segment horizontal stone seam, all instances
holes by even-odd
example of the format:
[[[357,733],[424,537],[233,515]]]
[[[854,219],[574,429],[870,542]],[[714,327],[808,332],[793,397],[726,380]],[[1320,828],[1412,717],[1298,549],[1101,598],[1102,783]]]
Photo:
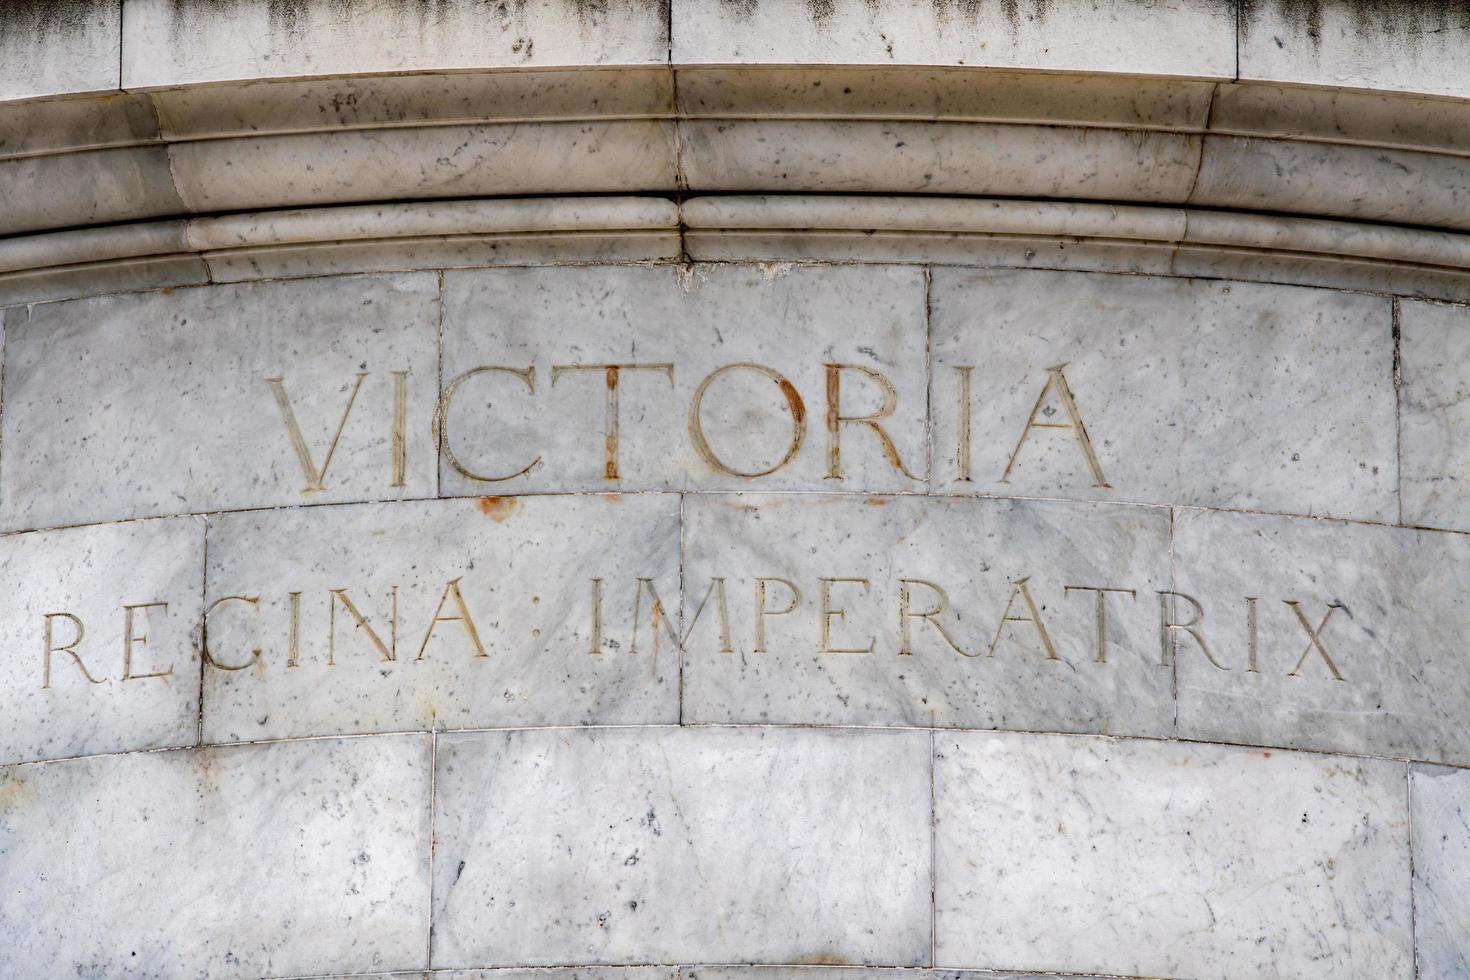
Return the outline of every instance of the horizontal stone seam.
[[[1086,980],[1190,980],[1185,977],[1130,975],[1091,972],[1083,975],[1000,967],[973,967],[956,965],[924,966],[890,963],[851,965],[796,963],[776,961],[746,961],[742,962],[681,960],[677,962],[572,962],[553,964],[445,967],[382,972],[317,974],[269,976],[261,980],[370,980],[402,976],[407,978],[461,975],[468,971],[492,980],[499,974],[543,974],[550,976],[557,971],[600,969],[660,969],[677,971],[679,980],[685,980],[685,969],[793,969],[800,976],[825,977],[834,980],[868,971],[883,971],[891,974],[892,980],[918,979],[939,972],[953,971],[976,975],[979,980],[989,977],[1005,980],[1012,977],[1062,978],[1077,976]]]
[[[1264,744],[1171,737],[1036,730],[899,725],[873,725],[794,723],[681,722],[677,723],[649,723],[406,729],[390,731],[290,736],[264,739],[179,745],[22,761],[0,764],[0,772],[19,768],[71,763],[120,757],[242,749],[301,743],[370,739],[431,739],[443,736],[503,735],[507,733],[681,731],[781,732],[786,731],[826,732],[878,737],[888,735],[923,734],[935,739],[946,735],[993,736],[1010,739],[1030,737],[1152,744],[1157,746],[1216,747],[1249,752],[1285,753],[1331,759],[1363,760],[1376,763],[1455,770],[1470,770],[1470,764],[1458,764],[1403,757]]]
[[[1191,511],[1311,521],[1453,535],[1470,535],[1470,530],[1398,523],[1389,521],[1294,512],[1221,507],[1187,503],[1138,501],[1126,499],[997,494],[957,494],[933,493],[926,490],[905,491],[841,490],[768,490],[754,489],[679,489],[613,490],[553,490],[498,494],[507,498],[532,498],[683,495],[839,498],[921,498],[939,501],[993,500],[1068,504],[1083,507],[1109,506],[1154,510],[1173,508]],[[296,510],[458,501],[471,502],[482,495],[466,494],[272,505],[181,512],[0,530],[0,539],[38,533],[143,522],[197,518],[204,519],[233,514],[254,514]]]
[[[1079,268],[1046,260],[1021,262],[989,257],[977,262],[919,257],[888,256],[815,258],[811,257],[695,256],[688,252],[688,241],[702,244],[709,239],[759,238],[787,233],[781,229],[713,232],[672,228],[626,235],[628,239],[683,235],[685,253],[663,257],[550,259],[453,266],[453,270],[636,267],[697,264],[746,266],[774,262],[795,268],[894,266],[959,269],[1055,271],[1079,274],[1185,278],[1203,281],[1248,282],[1332,291],[1356,295],[1405,298],[1422,303],[1459,307],[1470,305],[1470,295],[1464,287],[1453,298],[1404,285],[1397,290],[1354,284],[1323,284],[1288,272],[1279,276],[1266,269],[1253,275],[1177,271],[1177,260],[1183,256],[1229,255],[1287,262],[1305,259],[1327,269],[1353,270],[1366,268],[1403,276],[1428,275],[1470,287],[1470,268],[1417,265],[1320,253],[1273,252],[1216,246],[1064,236],[1039,237],[941,233],[834,232],[802,233],[810,240],[825,238],[861,241],[909,239],[938,246],[952,242],[996,241],[1043,246],[1071,245],[1168,248],[1170,266],[1166,272],[1117,268]],[[82,288],[70,295],[15,300],[0,308],[19,308],[100,297],[247,283],[281,282],[434,271],[440,266],[411,264],[354,270],[251,277],[212,278],[209,265],[200,253],[171,253],[118,260],[0,273],[0,286],[53,275],[64,275],[178,261],[199,261],[201,282],[181,282],[165,277],[149,284],[91,292]],[[285,246],[280,251],[356,244],[350,240]],[[407,245],[434,243],[433,239],[394,239]],[[277,249],[246,249],[240,254],[267,254]],[[527,241],[550,241],[553,236],[524,236]],[[611,238],[590,233],[583,238]]]
[[[593,961],[550,964],[446,967],[372,972],[267,976],[261,980],[352,980],[402,976],[410,978],[461,975],[467,971],[485,975],[486,980],[492,980],[498,974],[525,973],[550,975],[558,971],[598,969],[656,969],[675,970],[683,980],[685,969],[790,969],[799,971],[798,976],[826,977],[835,980],[867,970],[889,972],[894,980],[903,980],[907,977],[919,978],[940,971],[958,971],[984,978],[1036,977],[1048,980],[1059,976],[1057,972],[999,967],[972,967],[955,965],[925,966],[891,963],[852,965],[797,963],[777,961],[745,961],[741,962],[681,960],[677,962],[617,962]],[[1091,972],[1081,976],[1088,980],[1189,980],[1184,977],[1129,975]],[[1059,974],[1065,978],[1074,974]]]

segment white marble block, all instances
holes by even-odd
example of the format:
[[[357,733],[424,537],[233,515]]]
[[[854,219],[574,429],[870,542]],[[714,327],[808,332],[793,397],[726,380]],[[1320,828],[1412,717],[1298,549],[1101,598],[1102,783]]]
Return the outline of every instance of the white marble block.
[[[889,965],[921,965],[929,957],[929,738],[925,733],[726,729],[583,730],[440,735],[437,756],[433,966],[651,962],[789,962],[836,956]]]
[[[1470,311],[1463,307],[1405,301],[1400,303],[1401,417],[1402,521],[1414,525],[1470,530]]]
[[[302,742],[114,756],[0,769],[0,941],[6,975],[19,977],[94,976],[288,976],[410,968],[424,963],[428,942],[430,745],[428,736],[387,736],[378,738]]]
[[[1181,510],[1175,520],[1174,557],[1175,592],[1160,655],[1177,664],[1180,736],[1196,739],[1377,755],[1470,765],[1470,733],[1465,724],[1465,705],[1470,702],[1470,663],[1461,651],[1470,629],[1470,538],[1457,534],[1272,516]]]
[[[1005,964],[1026,970],[1087,969],[1110,975],[1188,977],[1209,980],[1244,977],[1338,978],[1347,975],[1411,980],[1414,969],[1404,765],[1395,763],[1216,746],[1048,736],[940,733],[936,738],[935,930],[939,965]]]
[[[8,329],[5,341],[4,467],[0,475],[0,524],[15,529],[210,510],[428,496],[435,492],[434,443],[428,432],[437,387],[437,279],[432,273],[191,288],[36,305],[25,325]]]
[[[923,271],[911,268],[792,268],[710,264],[691,267],[493,270],[445,274],[441,486],[445,494],[497,494],[552,490],[747,489],[899,491],[921,489],[926,472],[925,287]]]
[[[549,496],[355,505],[327,510],[249,512],[213,518],[209,536],[209,660],[204,669],[204,733],[208,742],[425,729],[584,724],[657,724],[678,722],[679,653],[672,631],[679,596],[678,499],[675,495]]]
[[[1088,503],[893,497],[751,495],[694,497],[685,503],[685,720],[695,722],[930,726],[1065,731],[1163,736],[1173,731],[1173,677],[1157,653],[1158,591],[1168,589],[1168,510]]]
[[[1388,520],[1395,515],[1395,404],[1390,301],[1380,297],[1250,283],[1024,271],[939,270],[933,272],[933,488],[944,493],[1057,496],[1198,505]]]
[[[0,763],[191,745],[198,739],[200,676],[197,648],[203,591],[204,522],[196,517],[156,521],[140,521],[0,537],[0,723]]]
[[[1449,980],[1470,975],[1470,863],[1470,771],[1428,766],[1414,766],[1411,773],[1414,885],[1418,977],[1422,980]]]

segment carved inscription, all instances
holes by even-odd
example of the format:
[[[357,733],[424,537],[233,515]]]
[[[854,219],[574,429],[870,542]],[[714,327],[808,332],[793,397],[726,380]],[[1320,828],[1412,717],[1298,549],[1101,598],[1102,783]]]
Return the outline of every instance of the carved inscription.
[[[1016,577],[993,609],[956,607],[951,590],[930,574],[905,575],[887,583],[857,575],[819,577],[803,584],[781,576],[719,577],[691,585],[691,614],[682,628],[649,576],[612,583],[600,577],[587,578],[589,655],[597,657],[667,651],[770,654],[773,649],[848,656],[955,656],[967,660],[1023,655],[1039,665],[1065,662],[1054,635],[1052,603],[1073,599],[1092,603],[1089,663],[1104,670],[1121,667],[1109,654],[1110,603],[1137,603],[1141,590],[1124,585],[1068,584],[1056,595],[1039,594],[1030,576]],[[302,602],[316,601],[327,612],[321,667],[398,662],[401,654],[415,662],[427,660],[448,631],[459,632],[458,657],[491,662],[497,650],[480,625],[498,611],[470,609],[457,576],[438,589],[435,604],[412,617],[400,615],[398,583],[368,589],[330,588],[315,596],[284,590],[290,614],[283,635],[265,638],[253,626],[244,632],[253,639],[237,649],[221,650],[211,640],[211,628],[227,615],[249,625],[257,621],[262,594],[240,592],[219,597],[205,610],[199,630],[206,666],[231,673],[251,668],[295,670],[307,665],[300,654]],[[1218,671],[1345,680],[1345,656],[1334,645],[1330,629],[1340,602],[1315,604],[1291,597],[1277,600],[1281,613],[1297,624],[1304,648],[1263,651],[1260,644],[1261,599],[1243,596],[1238,610],[1249,642],[1239,658],[1229,658],[1208,634],[1207,611],[1197,598],[1180,592],[1158,591],[1158,667],[1169,668],[1177,657],[1196,656]],[[177,665],[146,665],[141,661],[149,643],[145,620],[150,610],[166,611],[165,602],[121,603],[122,645],[112,668],[105,665],[104,651],[83,650],[89,628],[77,614],[63,610],[45,613],[38,624],[39,686],[50,689],[65,671],[88,685],[147,680],[167,681]],[[612,593],[631,606],[631,632],[618,638],[608,634],[604,611]],[[855,630],[854,623],[883,608],[889,611],[875,618],[895,626],[888,635]],[[354,596],[370,592],[387,600],[368,610]],[[962,624],[993,623],[987,633],[965,637]],[[710,642],[690,643],[703,624]],[[406,650],[399,645],[405,634],[416,641]],[[1320,607],[1314,623],[1306,610]],[[267,647],[281,655],[267,658]]]
[[[786,374],[772,365],[739,361],[717,367],[699,380],[687,407],[685,429],[690,448],[714,474],[754,481],[780,473],[797,457],[807,438],[808,400]],[[923,478],[902,455],[887,425],[900,409],[900,393],[889,377],[872,367],[848,363],[824,363],[822,399],[825,406],[823,480],[840,484],[849,477],[844,462],[844,439],[860,433],[872,442],[892,471],[914,482]],[[494,461],[468,458],[449,421],[454,406],[471,391],[470,401],[514,398],[518,390],[533,402],[541,391],[535,365],[482,364],[449,379],[440,394],[430,428],[445,463],[460,476],[477,483],[498,484],[513,481],[554,462],[536,448],[524,448],[519,456]],[[775,396],[764,410],[785,427],[784,443],[764,448],[775,462],[762,468],[740,468],[711,443],[704,418],[714,408],[720,380],[741,375],[767,380]],[[679,370],[673,362],[552,363],[549,382],[552,388],[578,380],[601,385],[603,393],[601,458],[597,469],[608,486],[616,485],[626,476],[620,450],[625,426],[620,393],[629,384],[674,386]],[[1067,432],[1095,488],[1112,489],[1090,436],[1079,402],[1062,365],[1048,367],[1029,415],[1019,432],[999,434],[1012,446],[1005,467],[992,477],[997,485],[1008,484],[1038,430]],[[264,376],[285,438],[302,475],[302,495],[309,496],[327,490],[331,464],[364,386],[374,374],[365,370],[353,375],[329,441],[314,447],[303,432],[285,376]],[[390,488],[406,486],[409,371],[385,372],[393,388],[392,417],[386,420]],[[956,479],[975,483],[971,462],[973,439],[973,366],[954,367],[959,414]],[[877,407],[859,412],[848,407],[843,392],[855,385],[878,400]],[[669,418],[643,419],[641,424],[666,427]],[[482,415],[474,422],[494,428],[496,418]]]

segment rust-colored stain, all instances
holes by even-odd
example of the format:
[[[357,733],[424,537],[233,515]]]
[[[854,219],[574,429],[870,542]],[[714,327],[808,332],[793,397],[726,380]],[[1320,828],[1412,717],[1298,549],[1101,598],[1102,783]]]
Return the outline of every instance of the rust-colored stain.
[[[804,403],[796,389],[789,380],[782,377],[777,382],[780,389],[787,400],[793,416],[794,423],[799,427],[805,420],[805,408]]]
[[[865,500],[866,504],[873,506],[886,506],[891,503],[891,499],[880,497],[870,497]]]
[[[833,953],[812,953],[796,957],[793,962],[800,965],[831,966],[847,966],[852,965],[852,960]]]
[[[521,506],[519,499],[515,497],[497,496],[486,496],[477,499],[477,506],[482,513],[498,523],[502,523],[511,517]]]
[[[1273,752],[1269,751],[1263,751],[1261,755],[1265,758],[1269,758],[1272,757]]]

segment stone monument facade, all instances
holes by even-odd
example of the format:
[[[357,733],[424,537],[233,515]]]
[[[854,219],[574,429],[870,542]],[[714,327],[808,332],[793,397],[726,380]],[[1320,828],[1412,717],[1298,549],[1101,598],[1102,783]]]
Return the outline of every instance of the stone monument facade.
[[[1470,965],[1470,15],[1460,2],[1288,0],[23,0],[0,10],[0,977],[426,977],[489,980],[979,980],[987,977],[1466,978]]]

